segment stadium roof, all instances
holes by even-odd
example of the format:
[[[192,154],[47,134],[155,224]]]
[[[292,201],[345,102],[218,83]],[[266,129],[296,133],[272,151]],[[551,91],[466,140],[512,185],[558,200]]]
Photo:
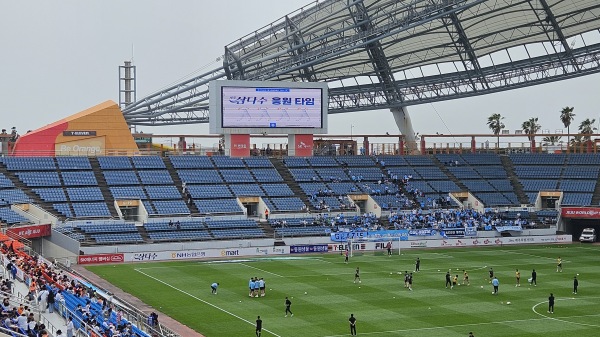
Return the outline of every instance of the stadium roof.
[[[594,0],[360,0],[324,0],[300,9],[226,46],[222,56],[223,66],[142,99],[124,108],[126,119],[132,124],[146,125],[200,123],[208,122],[208,82],[218,79],[305,81],[324,81],[330,84],[330,113],[397,107],[483,94],[600,72],[600,1]]]

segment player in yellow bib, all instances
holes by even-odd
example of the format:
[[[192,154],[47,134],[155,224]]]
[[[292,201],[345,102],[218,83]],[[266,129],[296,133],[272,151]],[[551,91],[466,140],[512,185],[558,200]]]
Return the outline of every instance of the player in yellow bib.
[[[557,260],[557,268],[556,272],[562,272],[562,260],[560,256],[559,256]]]

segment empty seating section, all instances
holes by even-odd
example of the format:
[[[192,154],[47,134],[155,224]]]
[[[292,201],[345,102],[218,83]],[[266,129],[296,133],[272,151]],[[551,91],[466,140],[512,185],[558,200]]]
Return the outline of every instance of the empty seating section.
[[[138,173],[142,184],[147,185],[164,185],[173,184],[173,181],[168,171],[166,170],[139,170]]]
[[[302,182],[316,181],[320,180],[319,176],[318,175],[313,168],[291,168],[289,170],[291,174],[295,181]]]
[[[161,157],[155,156],[134,156],[132,158],[133,166],[137,169],[167,169]]]
[[[133,169],[131,161],[129,157],[97,157],[98,161],[102,170],[129,170]]]
[[[509,191],[514,191],[514,188],[509,180],[488,180],[489,183],[497,190],[502,192]]]
[[[150,200],[165,200],[182,199],[181,193],[179,191],[175,186],[146,186],[145,189],[147,193]]]
[[[299,183],[300,188],[301,188],[306,195],[311,196],[319,194],[319,192],[323,192],[327,190],[327,186],[323,183],[319,182],[315,183]]]
[[[144,223],[143,227],[149,232],[154,231],[171,231],[175,229],[182,230],[206,230],[207,228],[205,224],[204,219],[178,219],[177,218],[168,220],[164,219],[154,219],[150,222]]]
[[[100,224],[82,224],[77,226],[82,232],[87,233],[116,233],[121,232],[125,233],[132,232],[139,232],[134,223],[130,223],[108,224],[102,223]]]
[[[591,205],[593,194],[594,193],[578,193],[564,192],[563,194],[563,198],[561,202],[561,205],[573,206],[578,205]]]
[[[73,217],[110,217],[111,215],[106,203],[96,202],[98,203],[72,203],[72,206],[75,213]]]
[[[86,157],[70,157],[64,156],[66,157],[56,157],[56,159],[58,166],[61,171],[66,170],[91,170],[92,168],[89,159]]]
[[[362,181],[377,181],[381,179],[384,174],[379,168],[375,167],[350,167],[348,174],[354,182],[358,180]]]
[[[523,165],[556,166],[561,166],[565,164],[566,156],[563,154],[510,154],[509,157],[514,165]]]
[[[9,188],[14,187],[14,185],[11,180],[7,178],[4,174],[0,173],[0,188]]]
[[[234,158],[223,156],[213,156],[212,159],[216,167],[220,169],[225,168],[245,168],[245,164],[243,160],[240,158]]]
[[[315,157],[307,157],[306,159],[310,166],[315,167],[338,167],[339,163],[332,157],[327,157],[317,156]]]
[[[367,156],[338,156],[340,157],[336,157],[336,159],[339,164],[346,165],[350,167],[373,167],[375,164],[374,160],[371,157]]]
[[[26,203],[30,201],[29,197],[27,197],[23,191],[19,189],[4,189],[0,190],[0,205],[10,204],[21,203],[25,202]]]
[[[229,198],[233,197],[232,193],[226,185],[188,185],[186,188],[190,193],[193,199],[200,199],[223,198]]]
[[[239,214],[243,212],[241,208],[236,199],[216,199],[212,200],[193,200],[200,213],[207,214],[232,213]]]
[[[126,187],[114,186],[109,187],[109,188],[114,199],[137,199],[144,200],[148,198],[144,190],[141,186],[130,186]]]
[[[102,234],[92,234],[90,237],[100,244],[111,244],[118,243],[122,244],[127,243],[141,243],[145,241],[137,231],[136,233]]]
[[[213,230],[211,231],[215,239],[235,239],[254,238],[258,238],[265,237],[265,233],[263,229],[259,228],[255,228],[251,229],[235,229]]]
[[[99,187],[84,187],[82,188],[67,188],[67,193],[69,198],[72,202],[83,201],[98,201],[105,200]]]
[[[485,205],[489,207],[500,206],[507,206],[514,205],[518,204],[518,201],[509,199],[504,194],[498,193],[480,192],[482,193],[474,193],[475,196]]]
[[[261,189],[259,185],[251,184],[231,184],[233,185],[229,185],[235,196],[264,196],[265,194],[263,190]]]
[[[404,158],[409,165],[412,166],[436,166],[430,156],[416,156],[412,155],[410,156],[405,156]],[[385,161],[386,166],[389,165]]]
[[[214,169],[214,165],[210,159],[210,157],[202,156],[170,156],[169,159],[176,170],[183,169]]]
[[[251,169],[252,174],[253,174],[256,179],[256,181],[263,183],[276,183],[283,182],[284,180],[276,169],[272,168],[273,169]]]
[[[427,182],[423,181],[412,181],[408,183],[410,187],[427,194],[437,193],[438,191],[432,188]]]
[[[20,172],[15,175],[24,183],[30,187],[56,187],[61,186],[60,178],[57,172]]]
[[[507,179],[507,173],[503,167],[501,166],[477,166],[473,168],[475,169],[475,170],[482,178],[487,179]]]
[[[169,200],[167,201],[151,201],[151,202],[155,209],[157,214],[161,215],[176,214],[191,214],[189,209],[183,200]]]
[[[151,215],[157,215],[157,213],[152,204],[151,201],[147,200],[142,200],[142,203],[144,207],[150,216]]]
[[[223,180],[217,171],[211,170],[179,170],[177,172],[180,179],[187,184],[203,184],[208,183],[210,184],[223,183]]]
[[[139,185],[140,183],[134,171],[103,171],[104,177],[108,185],[112,186],[117,185]]]
[[[73,218],[74,216],[70,208],[69,204],[64,203],[60,203],[58,204],[54,204],[52,205],[55,210],[63,215],[68,218]]]
[[[527,199],[529,200],[529,204],[535,204],[537,197],[539,193],[537,192],[526,192]]]
[[[527,166],[515,166],[515,172],[519,177],[527,179],[559,179],[561,175],[562,167],[558,166],[536,166],[531,165]]]
[[[462,180],[461,182],[466,186],[469,191],[474,192],[493,192],[497,190],[487,181],[483,180]]]
[[[205,230],[201,231],[195,230],[188,230],[184,231],[176,230],[177,231],[161,232],[148,232],[148,236],[151,240],[156,241],[169,241],[192,240],[208,240],[212,239],[211,234]]]
[[[444,180],[446,181],[429,181],[428,183],[436,192],[440,193],[459,192],[461,189],[454,182],[449,180]]]
[[[569,154],[566,159],[568,164],[571,165],[600,165],[600,155],[596,154]]]
[[[560,182],[559,189],[565,192],[587,192],[591,193],[595,190],[596,182],[595,180],[562,180]]]
[[[33,189],[34,192],[39,195],[42,200],[46,202],[67,202],[67,199],[64,190],[61,188],[41,188],[37,189]]]
[[[524,191],[548,191],[557,190],[558,181],[556,180],[526,180],[524,179],[519,181],[521,182]]]
[[[354,183],[346,182],[333,182],[331,183],[327,183],[327,185],[330,191],[335,195],[342,195],[353,194],[358,192],[358,188]]]
[[[271,198],[270,200],[272,204],[275,208],[275,210],[282,211],[299,211],[303,210],[306,206],[299,197],[288,197],[286,198]]]
[[[413,176],[413,180],[414,179],[433,180],[439,180],[448,179],[448,176],[437,167],[419,167],[415,168],[416,173],[417,171],[418,176]]]
[[[209,220],[205,221],[205,225],[210,229],[224,229],[241,227],[246,228],[260,228],[255,221],[248,219],[240,219],[238,220]]]
[[[220,171],[226,183],[251,183],[255,181],[251,174],[249,170],[235,169],[225,169]]]
[[[268,158],[262,157],[249,157],[243,159],[248,168],[274,168],[273,164],[272,164]]]
[[[404,158],[406,157],[398,156],[379,156],[377,161],[384,161],[385,165],[385,167],[396,166],[407,166],[408,164],[406,160]]]
[[[469,166],[454,166],[452,167],[448,167],[448,170],[457,178],[461,180],[464,179],[471,179],[480,178],[480,176],[474,168]]]
[[[486,165],[503,166],[499,155],[494,154],[462,154],[461,156],[466,164],[474,166]]]
[[[56,171],[57,168],[53,158],[49,157],[4,157],[0,159],[6,166],[9,171]]]
[[[281,184],[263,184],[261,185],[267,196],[272,197],[278,197],[295,196],[294,192],[290,189],[288,185],[283,183]]]
[[[562,178],[582,179],[591,179],[596,180],[600,171],[600,166],[566,166],[563,171]]]
[[[66,171],[61,173],[63,180],[65,186],[96,186],[98,185],[96,177],[92,171]]]
[[[22,216],[14,211],[9,207],[0,207],[0,221],[10,225],[21,223],[29,223],[30,221],[26,218]]]
[[[436,154],[435,156],[443,165],[451,167],[462,166],[467,164],[465,160],[458,154]]]
[[[351,181],[350,177],[346,174],[342,168],[337,167],[335,168],[316,168],[315,170],[320,177],[321,177],[323,181]]]
[[[306,167],[310,166],[305,157],[286,157],[282,159],[284,160],[283,161],[287,167],[291,168],[300,167]]]

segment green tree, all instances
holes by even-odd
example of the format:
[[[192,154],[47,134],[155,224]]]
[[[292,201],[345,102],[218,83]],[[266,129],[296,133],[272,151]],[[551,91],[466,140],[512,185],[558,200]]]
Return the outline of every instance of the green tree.
[[[522,123],[522,128],[524,133],[527,134],[530,141],[534,141],[535,135],[541,128],[541,126],[538,122],[538,118],[536,117],[531,117],[530,119]]]
[[[584,141],[588,141],[591,140],[591,136],[597,128],[593,126],[595,122],[595,118],[591,120],[588,118],[581,122],[579,126],[579,133],[581,134]]]
[[[562,123],[567,129],[568,134],[570,133],[570,126],[575,116],[574,112],[573,114],[574,107],[569,107],[567,106],[561,110],[560,118]],[[568,136],[567,143],[569,143],[569,136]]]
[[[554,145],[559,142],[562,137],[560,136],[547,136],[542,139],[542,140],[545,144],[546,145]]]
[[[501,130],[505,128],[505,124],[501,122],[504,118],[504,117],[497,113],[495,113],[488,117],[487,125],[497,137],[497,149],[499,146],[499,135],[501,131]]]

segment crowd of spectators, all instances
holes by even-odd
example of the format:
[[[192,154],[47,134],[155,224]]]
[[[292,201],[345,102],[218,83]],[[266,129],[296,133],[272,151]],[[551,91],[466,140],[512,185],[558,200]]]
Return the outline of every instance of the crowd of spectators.
[[[416,209],[408,212],[392,212],[389,217],[390,224],[396,229],[422,229],[427,228],[436,229],[457,228],[474,227],[480,230],[493,230],[498,226],[520,226],[524,228],[535,225],[527,218],[518,213],[513,217],[509,217],[507,213],[496,210],[489,210],[485,212],[481,212],[471,209],[452,209],[418,210]]]

